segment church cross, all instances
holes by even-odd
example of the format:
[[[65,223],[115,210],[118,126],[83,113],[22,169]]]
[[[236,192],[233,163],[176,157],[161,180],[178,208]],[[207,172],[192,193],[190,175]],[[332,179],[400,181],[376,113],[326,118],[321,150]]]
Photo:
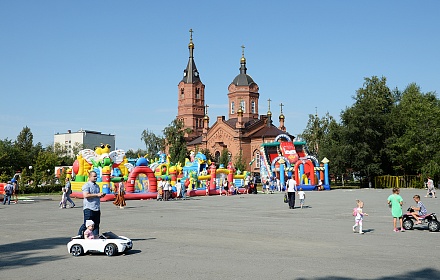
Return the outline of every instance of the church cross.
[[[268,111],[270,111],[270,102],[272,101],[269,97],[268,102]]]
[[[281,110],[281,114],[283,114],[283,106],[286,106],[281,103],[280,104]]]
[[[206,105],[205,106],[205,115],[208,115],[208,107],[210,106]]]

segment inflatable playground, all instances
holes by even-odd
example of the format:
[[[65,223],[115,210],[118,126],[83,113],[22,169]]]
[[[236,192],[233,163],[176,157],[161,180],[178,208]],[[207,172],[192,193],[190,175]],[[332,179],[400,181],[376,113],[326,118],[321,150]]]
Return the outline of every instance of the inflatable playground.
[[[274,142],[268,143],[263,143],[260,148],[260,174],[263,183],[272,178],[278,178],[283,186],[289,177],[294,176],[299,188],[303,188],[304,191],[309,190],[317,190],[320,183],[323,190],[330,190],[330,185],[328,167],[328,161],[325,157],[320,164],[314,156],[307,154],[305,147],[306,142],[302,141],[292,141],[288,135],[282,134],[275,138]]]
[[[156,159],[149,159],[142,157],[135,159],[128,159],[123,150],[110,151],[110,145],[102,145],[93,150],[89,149],[84,149],[79,152],[72,168],[64,169],[67,178],[71,178],[72,192],[71,197],[82,198],[82,187],[88,180],[89,171],[95,171],[98,176],[97,183],[100,187],[102,192],[107,194],[101,200],[106,201],[115,199],[114,191],[121,180],[125,178],[125,199],[156,199],[161,190],[159,186],[161,181],[168,180],[173,188],[172,197],[176,197],[177,193],[175,186],[177,180],[186,187],[186,196],[202,196],[227,194],[222,186],[226,180],[229,186],[233,183],[238,193],[245,193],[244,182],[250,180],[251,172],[236,170],[231,162],[225,167],[221,165],[217,167],[213,162],[208,161],[204,154],[191,152],[190,157],[186,159],[184,165],[180,163],[172,163],[170,157],[163,153],[158,153]],[[272,142],[260,145],[260,175],[263,185],[267,180],[279,179],[283,187],[290,176],[294,176],[299,188],[306,190],[317,190],[319,185],[323,190],[330,190],[330,185],[328,167],[328,161],[325,157],[320,164],[315,157],[307,154],[304,141],[292,141],[288,135],[281,134]],[[1,192],[4,184],[0,184]]]
[[[81,188],[88,179],[89,171],[95,171],[98,176],[97,183],[100,187],[102,192],[107,194],[101,201],[114,200],[115,184],[119,184],[124,177],[125,181],[125,199],[157,199],[160,181],[168,180],[173,187],[172,196],[177,197],[175,185],[178,180],[186,187],[186,196],[215,195],[227,194],[221,187],[226,179],[229,185],[233,182],[239,193],[245,193],[243,183],[246,176],[250,176],[249,172],[237,172],[231,163],[226,167],[221,166],[217,167],[214,163],[208,162],[204,154],[191,152],[190,159],[187,158],[183,168],[181,163],[173,164],[165,153],[159,153],[155,160],[142,157],[135,159],[128,159],[123,150],[110,151],[108,145],[103,145],[94,150],[84,149],[79,152],[72,168],[67,170],[67,177],[71,178],[72,192],[71,197],[82,198]]]

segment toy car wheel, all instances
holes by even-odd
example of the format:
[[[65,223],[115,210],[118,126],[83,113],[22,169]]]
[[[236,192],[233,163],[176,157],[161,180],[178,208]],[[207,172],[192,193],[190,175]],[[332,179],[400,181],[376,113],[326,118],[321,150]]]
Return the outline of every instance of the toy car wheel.
[[[440,227],[440,223],[437,221],[433,220],[428,223],[428,227],[429,231],[434,232],[439,231]]]
[[[409,230],[413,229],[413,221],[410,219],[405,219],[403,222],[403,226],[405,230]]]
[[[74,244],[71,248],[70,251],[72,255],[73,256],[77,257],[83,255],[84,251],[82,246],[78,244]]]
[[[108,256],[114,256],[117,252],[118,251],[116,245],[114,244],[107,244],[104,250],[105,254]]]

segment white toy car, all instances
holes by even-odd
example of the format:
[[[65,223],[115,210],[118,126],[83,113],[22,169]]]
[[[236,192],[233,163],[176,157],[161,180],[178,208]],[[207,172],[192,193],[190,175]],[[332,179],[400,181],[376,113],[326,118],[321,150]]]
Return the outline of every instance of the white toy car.
[[[67,244],[67,248],[69,253],[76,257],[88,252],[95,252],[104,253],[108,256],[112,256],[118,253],[125,252],[132,249],[133,245],[132,241],[128,238],[123,236],[119,236],[111,232],[106,232],[101,234],[98,239],[85,239],[79,236],[72,237],[72,240]]]

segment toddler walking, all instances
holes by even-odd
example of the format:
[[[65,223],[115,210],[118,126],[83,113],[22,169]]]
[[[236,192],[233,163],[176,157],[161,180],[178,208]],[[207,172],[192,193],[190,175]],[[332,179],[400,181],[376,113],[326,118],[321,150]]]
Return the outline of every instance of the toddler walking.
[[[59,204],[59,208],[61,209],[66,208],[67,195],[66,188],[64,187],[62,187],[62,196],[61,200]]]
[[[305,191],[304,193],[303,188],[300,188],[300,192],[299,190],[298,194],[300,202],[300,206],[302,209],[304,205],[305,195]]]
[[[364,204],[363,201],[360,200],[356,200],[357,206],[354,210],[353,208],[353,214],[355,217],[355,223],[353,227],[353,232],[356,232],[356,227],[359,226],[359,234],[364,234],[363,230],[362,232],[363,222],[363,215],[368,216],[368,214],[363,212],[363,208]]]

